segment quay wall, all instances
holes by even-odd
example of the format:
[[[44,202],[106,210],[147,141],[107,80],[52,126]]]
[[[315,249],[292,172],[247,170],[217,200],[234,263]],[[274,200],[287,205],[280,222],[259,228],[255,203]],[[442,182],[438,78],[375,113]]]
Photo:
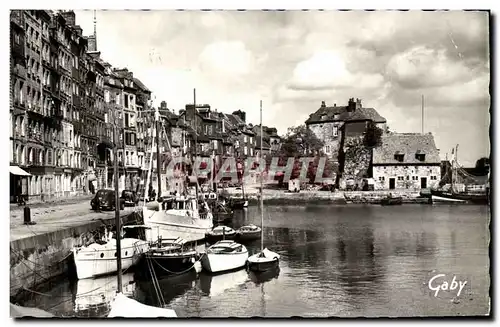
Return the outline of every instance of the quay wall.
[[[66,274],[74,274],[74,268],[71,251],[73,247],[91,243],[93,242],[95,237],[101,235],[105,226],[109,229],[115,226],[115,217],[98,220],[90,221],[77,226],[58,230],[46,233],[40,233],[32,236],[10,241],[10,295],[12,299],[17,299],[30,290],[34,290],[39,286],[49,282],[59,276]],[[134,212],[123,213],[121,218],[123,224],[129,223],[137,221],[139,214]]]
[[[393,197],[401,197],[404,203],[420,203],[425,204],[429,203],[429,198],[422,198],[419,191],[338,191],[334,192],[324,191],[301,191],[296,193],[273,190],[264,190],[264,204],[276,205],[329,204],[344,204],[353,203],[380,204],[382,200],[390,195]],[[250,192],[246,194],[250,205],[255,205],[259,203],[259,192]]]

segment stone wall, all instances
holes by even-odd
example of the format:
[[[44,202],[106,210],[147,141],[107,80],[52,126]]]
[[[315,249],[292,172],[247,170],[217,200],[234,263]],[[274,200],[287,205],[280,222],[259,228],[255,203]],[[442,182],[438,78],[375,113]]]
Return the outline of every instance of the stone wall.
[[[421,178],[427,178],[427,188],[436,187],[440,180],[441,169],[440,166],[407,166],[399,165],[397,166],[373,166],[373,177],[375,181],[375,189],[380,190],[385,190],[389,189],[389,178],[395,178],[395,189],[399,190],[408,189],[414,189],[421,190]]]
[[[327,122],[320,124],[314,124],[307,126],[316,136],[320,140],[324,141],[325,147],[324,149],[326,154],[331,158],[337,159],[338,153],[339,148],[341,140],[341,126],[344,124],[341,122]],[[334,126],[338,126],[338,135],[334,137]],[[325,150],[328,145],[329,147],[329,152]]]
[[[344,156],[344,166],[340,184],[345,185],[347,180],[354,180],[355,185],[360,185],[364,176],[368,176],[368,172],[370,167],[371,157],[371,149],[366,148],[363,143],[363,135],[359,136],[345,137],[343,148]]]
[[[73,274],[74,268],[70,254],[73,247],[91,243],[104,231],[104,224],[110,228],[114,227],[115,218],[111,218],[101,221],[95,221],[75,227],[64,229],[49,233],[35,235],[10,242],[10,296],[15,298],[28,289],[35,290],[40,285],[48,282],[58,276],[65,274]],[[138,218],[135,212],[121,218],[124,224],[134,221]]]
[[[381,200],[389,196],[402,198],[403,203],[414,203],[429,204],[429,199],[421,196],[419,191],[411,191],[403,190],[399,191],[359,191],[343,192],[346,201],[350,203],[358,203],[379,204]]]

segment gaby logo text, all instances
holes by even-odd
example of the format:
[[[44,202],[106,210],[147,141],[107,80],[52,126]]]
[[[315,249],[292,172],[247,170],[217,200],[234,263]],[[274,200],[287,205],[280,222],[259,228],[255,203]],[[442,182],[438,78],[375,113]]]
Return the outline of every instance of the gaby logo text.
[[[449,284],[446,280],[446,274],[439,274],[434,276],[429,280],[428,285],[429,289],[435,292],[433,296],[437,297],[440,291],[455,291],[458,287],[457,297],[460,296],[463,289],[467,283],[467,281],[457,281],[455,275]]]

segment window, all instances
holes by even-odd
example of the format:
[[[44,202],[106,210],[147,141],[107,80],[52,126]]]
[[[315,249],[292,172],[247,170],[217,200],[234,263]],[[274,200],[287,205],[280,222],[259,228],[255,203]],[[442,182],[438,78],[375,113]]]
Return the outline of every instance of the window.
[[[418,179],[418,176],[412,176],[412,180],[415,181],[419,180]]]
[[[404,176],[398,176],[398,181],[403,181],[404,180]]]
[[[336,137],[338,136],[338,127],[339,126],[335,125],[333,127],[333,136]]]
[[[380,182],[383,182],[385,179],[385,177],[383,176],[381,176],[378,178]]]
[[[330,146],[328,145],[326,146],[325,147],[325,151],[326,153],[330,153]]]
[[[128,96],[125,96],[124,99],[125,100],[124,104],[125,108],[129,108],[129,100]]]
[[[435,175],[429,177],[431,178],[429,179],[433,180],[437,180],[437,176],[433,176]]]
[[[244,142],[247,143],[247,137],[245,134],[244,138]]]
[[[250,148],[250,156],[253,156],[254,155],[253,150],[253,148]]]
[[[104,95],[105,102],[108,103],[110,102],[110,94],[108,90],[105,90]]]
[[[247,146],[244,146],[244,155],[248,155],[246,154],[248,153]]]

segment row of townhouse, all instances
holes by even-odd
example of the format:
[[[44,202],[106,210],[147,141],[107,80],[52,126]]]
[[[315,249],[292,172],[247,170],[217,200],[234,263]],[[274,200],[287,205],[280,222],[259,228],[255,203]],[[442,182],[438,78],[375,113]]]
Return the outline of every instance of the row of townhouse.
[[[137,112],[147,107],[151,92],[126,69],[113,69],[111,65],[103,61],[97,48],[97,35],[84,36],[73,11],[25,10],[12,10],[10,14],[10,164],[10,199],[15,202],[17,195],[28,195],[31,200],[46,200],[53,197],[64,197],[92,192],[99,188],[112,187],[113,176],[111,151],[105,147],[113,143],[113,126],[118,127],[117,139],[120,176],[120,188],[133,187],[140,175],[140,144],[137,135]]]
[[[219,112],[208,104],[192,104],[188,104],[177,113],[168,107],[164,100],[159,107],[160,118],[162,122],[160,132],[160,154],[170,153],[174,156],[184,156],[191,160],[196,156],[207,158],[213,156],[219,168],[225,158],[232,157],[243,160],[250,157],[257,157],[258,154],[267,155],[279,150],[281,138],[278,136],[277,129],[263,126],[262,147],[260,143],[260,126],[246,122],[246,113],[240,109],[230,114]],[[144,115],[146,148],[152,146],[147,135],[151,135],[154,118],[154,114],[150,112]],[[166,160],[163,160],[162,174],[166,174]],[[146,150],[153,153],[157,150],[150,148]],[[151,167],[156,170],[156,159]],[[162,186],[166,184],[162,180]]]
[[[344,187],[349,180],[356,184],[360,185],[365,178],[373,178],[374,188],[382,190],[415,189],[423,189],[433,187],[441,180],[441,159],[432,134],[412,133],[395,133],[388,131],[385,118],[380,115],[374,108],[367,108],[363,107],[360,99],[351,98],[346,106],[327,106],[323,100],[320,108],[310,116],[306,122],[306,126],[320,139],[324,141],[324,147],[323,151],[333,162],[343,161],[343,176],[339,176],[339,186]],[[367,155],[363,156],[363,150],[356,151],[359,157],[355,158],[349,158],[345,156],[346,146],[351,146],[364,135],[369,123],[373,123],[383,131],[380,145],[372,149],[364,149]]]

